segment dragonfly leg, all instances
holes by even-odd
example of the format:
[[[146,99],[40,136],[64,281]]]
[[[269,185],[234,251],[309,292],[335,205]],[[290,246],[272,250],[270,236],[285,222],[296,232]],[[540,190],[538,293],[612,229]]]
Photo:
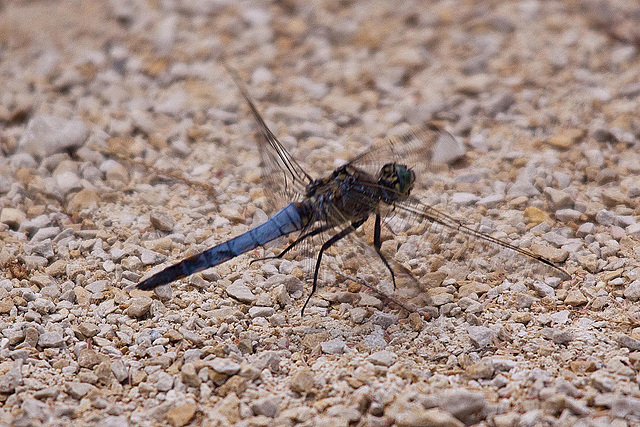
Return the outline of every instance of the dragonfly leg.
[[[338,241],[353,232],[365,222],[366,218],[354,222],[348,227],[342,230],[337,234],[333,236],[327,241],[323,244],[318,254],[318,257],[316,262],[313,280],[312,290],[310,294],[305,302],[301,311],[301,316],[304,316],[304,311],[308,303],[315,292],[317,288],[317,277],[318,275],[322,257],[324,252],[325,251]]]
[[[374,233],[374,247],[378,255],[385,265],[389,271],[391,275],[392,280],[394,287],[395,291],[396,287],[395,275],[393,270],[386,259],[383,255],[381,251],[381,218],[379,213],[377,213],[375,218]]]
[[[331,228],[334,227],[328,224],[325,225],[318,227],[311,231],[302,235],[276,256],[272,256],[254,259],[255,260],[250,261],[250,265],[257,261],[261,261],[271,259],[279,259],[281,258],[298,244],[307,238],[314,236]]]

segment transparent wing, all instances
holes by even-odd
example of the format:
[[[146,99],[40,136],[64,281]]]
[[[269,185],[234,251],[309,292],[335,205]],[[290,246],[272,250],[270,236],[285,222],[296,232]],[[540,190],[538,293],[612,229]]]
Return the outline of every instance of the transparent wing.
[[[305,187],[314,180],[297,162],[278,140],[268,127],[252,101],[245,87],[236,72],[225,64],[226,69],[230,74],[248,105],[264,139],[260,141],[259,148],[262,159],[262,176],[265,188],[269,195],[274,208],[279,208],[290,202],[298,200],[304,195]]]
[[[379,142],[367,151],[351,160],[349,164],[365,171],[375,176],[385,164],[392,162],[402,163],[419,171],[427,169],[430,165],[447,163],[458,158],[464,154],[464,147],[453,136],[436,125],[430,124],[411,132]]]
[[[396,203],[389,211],[387,224],[395,232],[405,232],[416,248],[418,259],[427,252],[437,254],[432,260],[427,272],[440,272],[459,281],[472,280],[486,281],[491,275],[511,276],[515,280],[527,278],[542,280],[551,277],[559,277],[564,280],[570,278],[569,273],[556,263],[541,254],[545,252],[550,253],[552,249],[542,245],[538,245],[529,238],[525,239],[518,232],[512,241],[507,233],[493,234],[490,226],[484,225],[472,226],[421,202],[416,197],[410,197],[404,201]],[[521,247],[520,244],[526,241],[530,248]],[[558,251],[555,256],[563,257]],[[417,238],[422,238],[422,245]]]

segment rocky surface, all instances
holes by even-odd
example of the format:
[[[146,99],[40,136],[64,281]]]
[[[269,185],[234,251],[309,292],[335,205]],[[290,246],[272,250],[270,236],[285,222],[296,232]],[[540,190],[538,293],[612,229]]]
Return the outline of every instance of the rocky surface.
[[[0,7],[0,332],[0,423],[4,425],[299,425],[501,426],[568,425],[637,425],[640,421],[640,282],[639,243],[640,112],[638,7],[627,1],[413,2],[312,2],[139,1],[81,2],[58,0],[43,2],[9,2]],[[252,119],[222,62],[235,66],[280,142],[314,174],[325,173],[379,140],[435,120],[454,134],[459,144],[437,146],[434,155],[450,165],[420,169],[414,195],[480,229],[564,264],[570,279],[548,270],[534,281],[515,256],[484,256],[469,242],[431,228],[404,229],[384,237],[382,252],[419,278],[417,284],[399,275],[395,298],[405,309],[366,287],[394,291],[386,272],[347,279],[334,273],[374,267],[350,257],[347,244],[328,254],[321,288],[301,318],[300,311],[311,287],[304,274],[309,264],[297,257],[248,264],[251,259],[277,254],[283,240],[151,293],[132,289],[143,275],[243,232],[265,220],[279,201],[261,180]],[[371,242],[370,225],[358,239]]]

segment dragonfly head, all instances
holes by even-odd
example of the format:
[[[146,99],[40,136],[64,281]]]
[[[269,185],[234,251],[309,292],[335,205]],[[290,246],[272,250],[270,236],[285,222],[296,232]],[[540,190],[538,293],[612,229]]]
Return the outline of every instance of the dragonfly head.
[[[415,172],[407,167],[407,166],[394,163],[388,163],[383,166],[378,175],[378,183],[383,186],[390,188],[404,195],[409,195],[410,191],[412,190],[415,179]]]

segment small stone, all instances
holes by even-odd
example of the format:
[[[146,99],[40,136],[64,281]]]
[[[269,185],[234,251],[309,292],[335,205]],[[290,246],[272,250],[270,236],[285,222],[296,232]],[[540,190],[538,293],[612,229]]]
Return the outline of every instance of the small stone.
[[[226,291],[229,296],[242,302],[247,303],[252,303],[257,300],[257,296],[252,293],[250,288],[243,284],[242,280],[238,280],[227,287]]]
[[[451,203],[464,206],[468,206],[476,203],[476,202],[481,199],[477,196],[471,193],[458,192],[453,194],[451,198]]]
[[[78,364],[82,367],[91,369],[97,365],[101,362],[101,358],[98,352],[92,349],[84,348],[86,349],[81,350],[78,356]]]
[[[275,312],[274,308],[270,307],[264,307],[254,306],[249,309],[249,315],[251,318],[262,317],[267,318],[272,316]]]
[[[388,367],[394,364],[398,357],[395,353],[385,350],[380,350],[370,355],[367,359],[368,360],[375,365],[386,366]]]
[[[197,372],[193,363],[185,363],[181,369],[181,378],[183,383],[188,386],[193,387],[200,387],[201,382],[197,374]]]
[[[524,213],[525,221],[529,224],[539,224],[543,222],[547,222],[551,220],[548,213],[538,208],[529,206],[525,209]]]
[[[570,148],[583,138],[586,133],[584,129],[573,128],[571,129],[566,129],[562,130],[557,134],[549,138],[546,142],[552,146],[564,149]]]
[[[10,228],[14,229],[18,229],[22,223],[26,221],[26,214],[18,209],[5,207],[1,209],[0,216],[0,223],[7,224]]]
[[[595,254],[590,254],[588,255],[578,256],[577,259],[578,262],[583,268],[592,273],[596,273],[599,269],[598,259]]]
[[[120,359],[116,359],[110,363],[110,368],[115,377],[118,382],[122,383],[127,380],[129,376],[129,372],[123,361]]]
[[[554,329],[551,335],[552,341],[557,344],[565,344],[574,340],[574,335],[571,330],[563,329]]]
[[[483,393],[478,391],[472,391],[462,388],[455,388],[444,391],[439,398],[438,406],[442,409],[454,415],[459,420],[468,425],[473,424],[478,421],[477,417],[485,406],[485,397]]]
[[[192,402],[188,402],[177,406],[167,411],[166,417],[168,422],[175,427],[181,427],[189,423],[193,418],[197,410],[197,405]]]
[[[634,302],[640,300],[640,280],[635,280],[629,284],[626,288],[623,293],[624,297]]]
[[[464,427],[464,424],[450,413],[437,408],[425,409],[413,409],[413,408],[396,416],[396,424],[400,427],[422,427],[426,426],[433,427]]]
[[[373,324],[380,325],[384,329],[388,329],[391,325],[398,324],[398,316],[389,313],[385,313],[380,311],[376,311],[371,317],[370,320]]]
[[[150,215],[150,221],[153,226],[159,230],[168,232],[173,230],[175,223],[174,219],[168,212],[161,210],[153,210]]]
[[[610,211],[603,209],[596,213],[596,222],[602,225],[609,226],[609,225],[613,225],[616,219],[616,215],[615,212]]]
[[[12,364],[8,371],[1,376],[0,377],[0,393],[13,393],[17,387],[21,385],[23,381],[22,374],[22,366],[23,362],[22,359],[16,359]]]
[[[140,318],[148,313],[153,302],[152,298],[144,296],[133,298],[130,306],[126,309],[125,314],[131,317]]]
[[[481,362],[474,363],[468,366],[465,370],[466,374],[473,379],[489,379],[493,377],[494,371],[494,367],[489,362],[485,361],[479,361]]]
[[[65,392],[75,399],[79,400],[87,396],[91,392],[97,388],[91,384],[80,382],[66,382],[65,385]]]
[[[572,209],[558,209],[555,213],[556,219],[564,223],[575,222],[579,221],[582,216],[582,212]]]
[[[578,306],[583,304],[587,304],[588,300],[580,290],[576,289],[571,289],[567,294],[564,300],[564,303],[573,306]]]
[[[304,394],[308,393],[312,390],[315,385],[314,378],[309,368],[303,368],[296,372],[291,378],[289,382],[289,386],[291,390],[299,393]]]
[[[70,171],[65,171],[55,176],[56,185],[60,191],[64,195],[82,189],[82,185],[80,180],[78,176],[74,173]]]
[[[76,149],[80,147],[86,140],[89,134],[87,126],[80,120],[69,120],[59,117],[47,114],[40,114],[34,116],[30,119],[18,145],[20,149],[38,158],[46,158],[54,154]]]
[[[550,199],[552,208],[555,210],[572,206],[573,205],[573,201],[570,195],[563,191],[555,189],[551,187],[545,187],[544,192]]]
[[[487,327],[479,326],[469,326],[467,329],[470,338],[474,345],[478,348],[484,348],[490,345],[492,339],[494,335],[493,331]]]
[[[71,199],[67,205],[67,211],[71,213],[78,212],[82,210],[90,207],[93,205],[97,205],[100,200],[98,193],[94,190],[90,189],[83,189],[71,196]]]
[[[320,343],[322,352],[328,354],[340,354],[344,352],[346,344],[344,340],[340,338],[336,338],[331,340]]]
[[[209,366],[215,371],[219,373],[231,376],[236,374],[240,371],[241,367],[238,363],[226,358],[217,358],[209,362]]]
[[[546,297],[555,298],[555,290],[550,286],[543,282],[539,281],[534,281],[532,285],[531,286],[534,291],[541,297]]]
[[[590,222],[588,222],[586,223],[581,224],[576,232],[577,237],[583,238],[584,237],[591,234],[595,234],[596,225]]]
[[[640,341],[635,339],[628,335],[624,334],[620,334],[617,339],[618,343],[632,350],[636,351],[640,351]]]
[[[52,347],[58,347],[64,345],[64,339],[61,333],[56,331],[49,331],[51,332],[46,332],[40,335],[38,341],[38,345],[45,348]]]
[[[356,323],[357,324],[361,324],[364,320],[367,314],[367,309],[359,307],[355,307],[357,308],[353,308],[349,311],[352,322]],[[13,307],[13,303],[9,308],[9,310]]]
[[[566,249],[556,248],[552,247],[535,243],[531,244],[531,251],[553,262],[560,263],[565,261],[569,257],[569,253]]]
[[[173,376],[172,376],[165,372],[162,371],[158,373],[155,383],[155,386],[159,391],[164,392],[171,390],[173,387]]]
[[[409,315],[408,319],[412,330],[417,332],[422,330],[424,325],[422,320],[422,316],[420,316],[420,314],[414,312]]]
[[[280,405],[280,398],[274,396],[258,399],[251,403],[251,408],[255,415],[263,415],[267,417],[272,418],[277,414],[279,403]]]

